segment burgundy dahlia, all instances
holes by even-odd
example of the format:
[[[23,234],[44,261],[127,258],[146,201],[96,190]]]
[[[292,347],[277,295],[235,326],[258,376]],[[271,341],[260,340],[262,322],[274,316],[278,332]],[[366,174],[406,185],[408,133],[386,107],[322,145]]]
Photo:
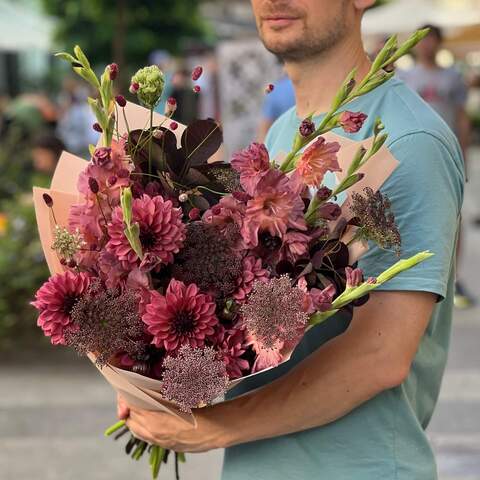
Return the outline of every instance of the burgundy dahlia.
[[[52,276],[37,292],[32,305],[40,311],[40,313],[37,323],[42,329],[45,335],[51,338],[51,344],[65,344],[65,333],[72,325],[71,313],[74,306],[88,288],[90,281],[90,277],[83,272],[78,274],[68,271],[66,272]]]
[[[147,325],[147,330],[153,337],[152,343],[159,347],[163,347],[168,351],[175,351],[182,345],[187,344],[193,347],[203,347],[207,338],[214,336],[218,320],[215,314],[216,305],[211,296],[200,293],[198,287],[194,284],[186,285],[182,282],[172,279],[165,294],[162,295],[156,291],[152,292],[151,299],[142,318]]]
[[[177,356],[167,356],[163,362],[164,372],[162,379],[162,394],[168,400],[176,402],[182,411],[189,412],[194,408],[207,405],[225,393],[228,383],[228,378],[225,365],[212,347],[202,349],[184,345],[178,352]]]
[[[138,222],[140,229],[140,240],[144,257],[142,262],[131,246],[124,232],[125,227],[121,207],[117,207],[113,210],[111,223],[107,226],[110,239],[106,246],[106,250],[112,253],[121,261],[124,268],[128,270],[140,263],[142,267],[151,269],[161,264],[167,264],[173,262],[173,255],[179,251],[185,238],[185,226],[182,222],[182,213],[180,208],[174,208],[170,200],[166,201],[160,196],[151,197],[144,195],[140,198],[135,198],[132,204],[132,223]]]

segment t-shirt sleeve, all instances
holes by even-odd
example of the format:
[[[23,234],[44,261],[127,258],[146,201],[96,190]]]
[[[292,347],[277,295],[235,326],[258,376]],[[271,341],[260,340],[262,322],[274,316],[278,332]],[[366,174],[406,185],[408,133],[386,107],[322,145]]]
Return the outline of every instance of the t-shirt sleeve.
[[[431,292],[443,298],[445,297],[454,257],[460,210],[463,198],[463,164],[458,148],[454,145],[450,146],[435,136],[425,132],[416,132],[402,137],[391,144],[389,148],[400,164],[381,188],[382,193],[388,196],[401,236],[401,258],[407,258],[423,250],[431,250],[434,256],[409,270],[403,272],[389,282],[379,287],[379,290],[402,290]],[[359,264],[366,276],[377,276],[398,260],[394,252],[384,250],[371,242],[369,251],[360,259]],[[375,162],[374,156],[370,161]]]
[[[262,115],[264,119],[268,120],[273,121],[277,119],[279,115],[277,105],[276,94],[272,92],[265,97],[264,102],[262,108]]]

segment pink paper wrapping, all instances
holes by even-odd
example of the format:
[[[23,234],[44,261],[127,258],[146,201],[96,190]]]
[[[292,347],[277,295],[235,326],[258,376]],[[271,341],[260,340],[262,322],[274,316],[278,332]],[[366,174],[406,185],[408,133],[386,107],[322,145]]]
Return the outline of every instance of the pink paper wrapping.
[[[55,223],[51,209],[46,206],[42,194],[47,193],[52,197],[54,204],[53,210],[59,226],[67,226],[70,206],[82,200],[77,191],[77,180],[80,173],[87,165],[86,161],[67,152],[63,152],[53,176],[50,189],[34,187],[33,197],[40,239],[46,260],[51,274],[63,272],[64,268],[52,248]],[[160,393],[162,382],[108,364],[98,369],[111,386],[130,403],[144,409],[167,413],[177,416],[194,425],[196,424],[194,416],[179,411],[174,404],[163,399]],[[347,217],[349,197],[353,191],[361,192],[367,186],[377,191],[399,164],[386,147],[382,148],[361,170],[365,175],[364,179],[351,188],[342,209]],[[349,164],[360,144],[368,148],[372,142],[372,138],[359,143],[330,132],[324,136],[330,141],[338,141],[341,145],[338,158],[343,172],[347,171]],[[131,130],[148,127],[149,111],[128,101],[125,111]],[[352,262],[358,259],[368,248],[356,241],[350,248],[350,257]],[[230,382],[228,388],[232,388],[247,378],[264,373],[265,370]],[[122,114],[119,118],[119,130],[120,136],[128,131]],[[179,140],[186,126],[180,124],[174,132]],[[166,118],[160,114],[154,114],[154,125],[158,125]],[[290,359],[293,350],[285,353],[284,363]],[[89,353],[89,358],[95,365],[95,356]],[[342,179],[341,171],[337,178]],[[169,125],[167,119],[165,126]]]

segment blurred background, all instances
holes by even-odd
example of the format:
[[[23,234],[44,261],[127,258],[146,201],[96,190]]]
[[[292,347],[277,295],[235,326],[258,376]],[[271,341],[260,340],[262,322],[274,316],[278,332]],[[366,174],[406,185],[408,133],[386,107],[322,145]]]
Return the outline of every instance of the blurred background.
[[[187,123],[195,117],[212,117],[222,121],[226,146],[225,156],[255,139],[262,139],[274,119],[294,103],[292,89],[277,59],[264,50],[257,37],[249,1],[61,0],[0,0],[0,473],[1,480],[149,479],[147,460],[137,463],[122,454],[122,446],[102,437],[103,429],[115,420],[113,392],[88,362],[60,348],[52,348],[35,325],[36,315],[28,303],[37,288],[48,276],[37,235],[30,191],[33,185],[47,186],[62,149],[86,157],[89,143],[96,143],[92,117],[86,105],[88,87],[71,75],[69,67],[51,54],[80,44],[99,72],[111,61],[120,64],[120,89],[126,93],[131,74],[143,65],[157,63],[165,72],[169,83],[164,100],[172,94],[179,103],[177,120]],[[437,455],[440,480],[480,480],[480,284],[477,277],[480,270],[480,0],[381,0],[366,14],[364,21],[365,44],[373,56],[393,32],[403,36],[426,23],[440,27],[413,55],[396,64],[397,73],[448,120],[462,142],[470,179],[466,191],[454,328],[449,362],[437,411],[428,432]],[[219,480],[222,452],[213,453],[191,456],[183,471],[183,480]],[[204,65],[200,96],[193,95],[190,74],[193,65]],[[277,84],[273,93],[266,98],[263,90],[267,83]],[[162,478],[174,478],[170,467]],[[433,64],[438,75],[429,77]]]

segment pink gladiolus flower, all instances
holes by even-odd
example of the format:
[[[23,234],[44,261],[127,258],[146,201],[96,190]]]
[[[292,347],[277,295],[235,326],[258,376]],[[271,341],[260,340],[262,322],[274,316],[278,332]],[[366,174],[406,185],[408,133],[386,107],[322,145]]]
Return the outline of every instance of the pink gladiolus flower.
[[[246,214],[242,230],[242,235],[246,243],[250,246],[256,247],[258,244],[258,232],[267,232],[274,237],[283,238],[288,228],[300,230],[306,230],[306,223],[304,217],[304,204],[300,196],[291,189],[289,178],[277,170],[270,170],[261,179],[257,184],[255,196],[247,204]]]
[[[172,279],[164,296],[152,290],[150,304],[146,306],[146,312],[142,318],[147,327],[148,332],[153,336],[152,343],[169,351],[174,351],[183,345],[189,345],[194,348],[204,346],[206,339],[214,336],[218,320],[215,314],[216,304],[210,295],[200,293],[198,287],[194,284],[186,285],[182,282]]]
[[[361,112],[355,112],[345,111],[340,114],[339,118],[339,122],[345,132],[350,133],[355,133],[359,131],[362,127],[364,123],[367,118],[367,115]]]
[[[123,213],[121,207],[117,207],[113,210],[111,222],[108,226],[109,240],[105,249],[117,256],[125,270],[129,270],[133,267],[139,265],[145,269],[152,269],[161,264],[172,263],[174,254],[179,252],[185,238],[185,226],[182,222],[182,210],[174,207],[170,200],[166,201],[160,196],[151,198],[144,194],[141,198],[134,199],[132,205],[132,222],[138,222],[140,229],[140,240],[144,257],[142,262],[131,246],[124,232],[125,227],[123,219]]]
[[[330,171],[334,172],[341,171],[336,155],[340,148],[339,142],[328,142],[322,137],[318,137],[316,141],[306,148],[299,160],[296,169],[302,178],[306,185],[314,187],[320,186],[326,172]]]
[[[45,335],[51,338],[51,344],[65,344],[65,334],[66,330],[73,327],[70,313],[76,302],[88,288],[90,281],[89,276],[85,273],[76,274],[70,271],[61,274],[57,274],[51,277],[37,292],[35,296],[36,300],[31,304],[40,311],[40,313],[37,324],[41,327]]]
[[[265,145],[254,142],[245,149],[235,153],[232,158],[231,163],[232,168],[240,173],[240,182],[245,191],[251,196],[254,196],[256,186],[264,174],[270,170],[269,155]]]

